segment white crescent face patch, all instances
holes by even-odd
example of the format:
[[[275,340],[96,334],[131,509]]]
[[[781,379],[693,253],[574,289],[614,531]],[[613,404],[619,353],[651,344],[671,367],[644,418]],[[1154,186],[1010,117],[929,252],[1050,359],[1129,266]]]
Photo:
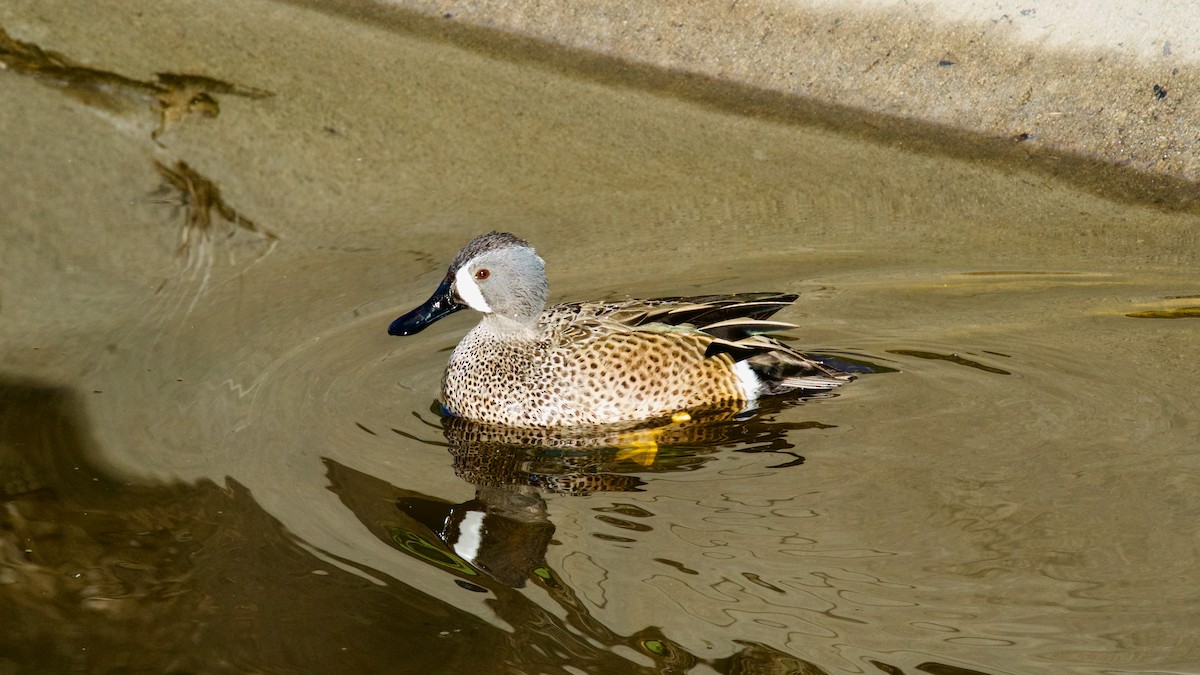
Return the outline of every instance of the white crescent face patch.
[[[472,308],[483,313],[492,313],[491,309],[474,278],[473,273],[469,266],[464,266],[457,271],[455,278],[455,288],[460,298]]]

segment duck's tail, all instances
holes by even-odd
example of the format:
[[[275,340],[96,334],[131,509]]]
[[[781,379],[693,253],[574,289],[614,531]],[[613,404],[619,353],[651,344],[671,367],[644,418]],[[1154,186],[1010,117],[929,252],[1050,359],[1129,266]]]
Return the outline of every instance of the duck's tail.
[[[792,392],[807,392],[823,391],[835,388],[853,379],[853,375],[837,371],[783,345],[779,345],[779,349],[758,354],[746,359],[746,363],[759,381],[759,395],[777,395]]]

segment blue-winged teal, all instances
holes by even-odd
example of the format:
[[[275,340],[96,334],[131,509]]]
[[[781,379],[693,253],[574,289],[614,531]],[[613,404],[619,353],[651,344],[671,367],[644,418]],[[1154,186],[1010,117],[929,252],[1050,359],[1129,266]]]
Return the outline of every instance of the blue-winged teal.
[[[746,407],[759,397],[801,390],[829,390],[852,378],[809,358],[763,333],[795,326],[766,319],[797,299],[792,294],[760,293],[563,304],[545,308],[549,292],[543,262],[530,244],[508,233],[493,232],[473,239],[454,258],[445,277],[428,302],[391,322],[389,335],[413,335],[442,317],[470,306],[485,316],[454,349],[443,379],[441,401],[451,414],[480,422],[518,427],[553,427],[615,423],[658,417],[707,406]]]

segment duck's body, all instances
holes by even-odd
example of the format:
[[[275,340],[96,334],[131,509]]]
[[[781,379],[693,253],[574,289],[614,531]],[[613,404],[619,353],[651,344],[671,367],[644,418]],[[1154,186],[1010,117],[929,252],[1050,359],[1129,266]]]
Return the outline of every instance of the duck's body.
[[[744,407],[759,397],[789,391],[830,389],[851,378],[816,362],[762,333],[792,326],[766,319],[795,300],[795,295],[764,293],[559,305],[543,310],[548,291],[541,260],[527,243],[509,234],[491,233],[474,239],[455,259],[441,287],[425,305],[395,320],[388,331],[395,335],[411,335],[444,315],[469,306],[484,312],[484,319],[456,346],[443,379],[441,401],[450,413],[479,422],[518,427],[553,427],[615,423],[658,417],[705,406]]]

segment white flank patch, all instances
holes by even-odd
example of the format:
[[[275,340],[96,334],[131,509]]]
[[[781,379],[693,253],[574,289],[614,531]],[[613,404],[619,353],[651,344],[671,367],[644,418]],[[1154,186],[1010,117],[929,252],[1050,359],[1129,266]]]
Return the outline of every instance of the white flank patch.
[[[464,266],[456,273],[455,286],[459,296],[464,301],[472,308],[483,313],[491,313],[492,310],[484,298],[480,288],[473,278],[473,273],[468,266]]]
[[[762,385],[761,380],[746,361],[740,361],[734,364],[734,371],[738,382],[742,389],[745,400],[752,401],[756,399]]]
[[[463,559],[473,562],[477,557],[482,542],[483,524],[485,513],[481,511],[469,511],[459,525],[459,535],[453,546],[453,550]]]

